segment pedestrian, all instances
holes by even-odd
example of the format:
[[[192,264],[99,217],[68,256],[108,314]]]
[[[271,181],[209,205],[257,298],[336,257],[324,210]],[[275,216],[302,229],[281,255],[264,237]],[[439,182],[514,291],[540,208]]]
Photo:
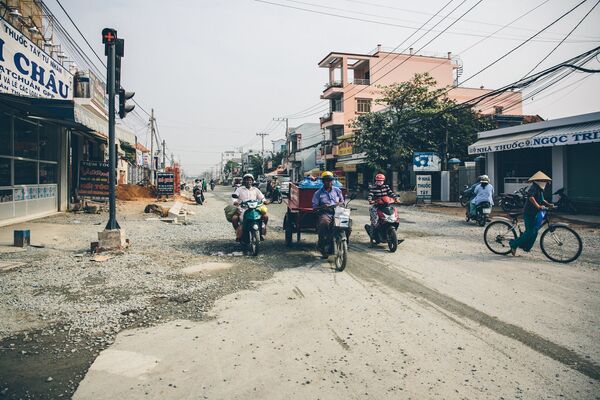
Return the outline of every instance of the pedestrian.
[[[525,251],[529,252],[533,246],[536,240],[539,228],[547,210],[555,206],[551,203],[547,202],[544,198],[544,190],[548,182],[551,182],[551,178],[540,170],[527,181],[533,184],[527,189],[527,199],[524,207],[523,216],[525,227],[525,231],[517,238],[510,241],[509,244],[511,248],[511,255],[516,255],[517,247]]]

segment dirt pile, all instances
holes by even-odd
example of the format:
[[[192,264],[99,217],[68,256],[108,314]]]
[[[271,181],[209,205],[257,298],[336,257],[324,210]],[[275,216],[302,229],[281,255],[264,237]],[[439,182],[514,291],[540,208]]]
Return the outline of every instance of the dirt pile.
[[[156,196],[154,187],[139,186],[139,185],[124,184],[122,185],[118,185],[116,189],[116,195],[118,200],[133,201],[142,199],[155,198]]]

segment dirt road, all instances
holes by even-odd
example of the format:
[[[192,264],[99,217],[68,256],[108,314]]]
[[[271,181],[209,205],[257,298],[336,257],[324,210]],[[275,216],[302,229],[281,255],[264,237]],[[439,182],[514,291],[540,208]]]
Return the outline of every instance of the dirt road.
[[[74,396],[79,399],[138,398],[314,398],[327,399],[350,398],[437,398],[441,399],[556,398],[594,399],[600,396],[600,366],[598,248],[594,239],[598,232],[584,232],[586,251],[580,262],[567,266],[551,264],[537,253],[512,258],[493,256],[481,244],[481,229],[448,216],[404,208],[401,235],[407,239],[395,254],[367,247],[365,234],[358,228],[353,234],[349,267],[344,273],[334,273],[329,263],[321,261],[313,248],[314,237],[307,235],[305,241],[291,252],[282,251],[279,237],[263,249],[291,257],[302,255],[307,261],[298,268],[284,268],[256,290],[234,293],[218,301],[211,311],[212,319],[199,322],[180,320],[148,328],[125,331],[95,361]],[[354,218],[359,227],[367,221],[366,207],[360,203]],[[282,219],[283,206],[271,206],[273,224]]]

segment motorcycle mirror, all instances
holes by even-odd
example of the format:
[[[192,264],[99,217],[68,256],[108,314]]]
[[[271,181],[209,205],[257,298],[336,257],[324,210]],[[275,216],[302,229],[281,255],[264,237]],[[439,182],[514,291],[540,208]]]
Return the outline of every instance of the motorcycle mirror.
[[[240,197],[238,195],[234,193],[234,194],[231,195],[231,197],[236,199]]]

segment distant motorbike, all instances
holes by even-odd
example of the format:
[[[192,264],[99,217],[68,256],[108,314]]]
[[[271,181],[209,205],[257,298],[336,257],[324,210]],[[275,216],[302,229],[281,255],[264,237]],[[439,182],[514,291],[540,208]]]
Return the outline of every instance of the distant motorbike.
[[[390,252],[396,252],[398,244],[397,231],[399,224],[399,218],[397,210],[394,206],[395,200],[390,197],[386,196],[376,200],[376,204],[378,219],[378,223],[375,229],[370,224],[366,224],[365,228],[370,238],[371,247],[373,247],[377,244],[387,242],[388,246]]]
[[[565,192],[565,188],[562,188],[553,193],[559,197],[559,198],[555,205],[559,211],[568,213],[572,214],[576,214],[578,211],[574,203],[573,203]]]
[[[211,191],[214,191],[215,185],[216,185],[215,182],[211,182],[210,185]]]
[[[467,223],[472,220],[476,221],[479,226],[483,227],[486,223],[490,221],[489,217],[493,208],[489,202],[482,202],[476,206],[476,211],[474,215],[470,215],[468,210],[467,212],[466,219]]]
[[[281,204],[282,202],[282,198],[281,189],[280,185],[276,185],[274,189],[272,191],[270,195],[270,199],[271,203],[276,203]]]
[[[240,203],[240,207],[245,210],[243,214],[241,243],[247,253],[253,256],[257,256],[259,251],[259,244],[261,240],[260,235],[262,228],[262,216],[259,209],[263,204],[263,202],[259,200],[248,200]],[[235,194],[231,197],[238,198]]]
[[[195,186],[193,189],[193,197],[197,204],[202,205],[203,205],[204,200],[204,196],[203,191],[201,186]]]
[[[525,202],[527,198],[526,188],[521,188],[512,194],[506,193],[500,194],[500,199],[497,204],[502,208],[503,211],[508,212],[512,210],[521,209],[524,207]]]

